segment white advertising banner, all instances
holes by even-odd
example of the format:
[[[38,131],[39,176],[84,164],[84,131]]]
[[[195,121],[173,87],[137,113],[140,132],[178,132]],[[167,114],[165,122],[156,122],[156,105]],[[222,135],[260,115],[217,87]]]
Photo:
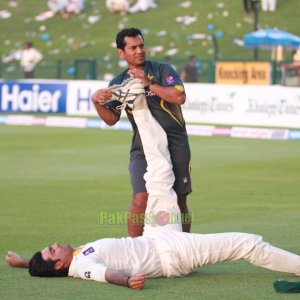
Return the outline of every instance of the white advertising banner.
[[[210,125],[222,125],[289,128],[300,128],[300,88],[296,87],[249,85],[232,85],[189,83],[185,83],[187,101],[182,107],[186,122],[191,123]],[[4,81],[0,80],[0,113],[30,113],[65,114],[75,116],[89,116],[98,117],[97,113],[91,100],[91,95],[98,89],[108,87],[108,82],[99,80],[72,80],[68,81],[50,80]],[[28,119],[21,118],[17,121],[21,123],[32,122]],[[199,128],[190,127],[192,131],[198,131]],[[218,129],[218,134],[225,134]]]
[[[292,128],[300,128],[300,88],[292,87],[275,86],[227,85],[209,84],[185,83],[187,99],[186,103],[181,107],[187,123],[194,123],[224,125],[258,126]],[[92,94],[98,89],[109,86],[107,81],[95,81],[77,80],[68,82],[67,94],[66,109],[68,115],[86,116],[98,116],[90,99]]]
[[[97,113],[91,100],[91,95],[97,90],[108,86],[108,82],[104,81],[97,81],[76,80],[70,81],[68,83],[67,106],[66,110],[68,115],[97,116]]]
[[[300,128],[300,88],[277,86],[251,86],[206,84],[186,83],[185,86],[187,97],[187,101],[182,107],[186,122],[210,124],[243,125],[294,128]]]

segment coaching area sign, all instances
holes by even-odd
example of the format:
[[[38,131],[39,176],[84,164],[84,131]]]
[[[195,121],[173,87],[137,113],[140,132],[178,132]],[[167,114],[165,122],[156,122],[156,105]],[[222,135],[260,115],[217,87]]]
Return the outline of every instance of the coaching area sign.
[[[271,78],[271,67],[269,62],[216,62],[215,82],[218,84],[230,84],[253,85],[269,85]]]

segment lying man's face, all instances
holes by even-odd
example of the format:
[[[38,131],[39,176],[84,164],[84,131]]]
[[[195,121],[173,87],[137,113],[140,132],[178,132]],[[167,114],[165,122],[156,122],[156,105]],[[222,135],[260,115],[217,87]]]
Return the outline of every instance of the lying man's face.
[[[73,253],[74,249],[68,244],[63,244],[55,243],[52,245],[47,247],[41,251],[43,260],[48,261],[54,261],[55,263],[55,269],[57,270],[63,268],[67,268],[69,267],[73,257]]]

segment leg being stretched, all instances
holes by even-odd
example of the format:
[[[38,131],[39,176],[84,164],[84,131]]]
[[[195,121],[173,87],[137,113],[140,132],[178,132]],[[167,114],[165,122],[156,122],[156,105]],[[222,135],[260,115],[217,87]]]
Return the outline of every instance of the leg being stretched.
[[[145,96],[142,94],[135,99],[133,110],[133,115],[139,130],[142,142],[147,163],[147,171],[144,177],[148,194],[148,198],[146,212],[145,225],[144,230],[150,229],[157,226],[163,229],[170,229],[182,231],[180,213],[177,201],[177,195],[173,188],[175,177],[173,171],[172,164],[168,147],[168,142],[166,133],[157,121],[153,117],[148,108]]]

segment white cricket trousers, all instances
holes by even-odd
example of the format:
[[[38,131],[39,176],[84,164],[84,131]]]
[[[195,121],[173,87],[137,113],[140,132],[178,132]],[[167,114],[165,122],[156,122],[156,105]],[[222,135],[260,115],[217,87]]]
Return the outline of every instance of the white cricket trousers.
[[[234,260],[243,259],[256,266],[276,271],[288,273],[300,276],[300,256],[273,246],[263,240],[261,236],[245,233],[234,232],[226,233],[204,234],[195,234],[173,231],[164,231],[157,228],[144,234],[152,239],[161,259],[164,276],[170,277],[177,276],[183,276],[189,273],[194,269],[205,265]]]
[[[177,195],[173,188],[175,177],[168,147],[168,142],[166,133],[157,121],[153,117],[148,107],[146,99],[144,94],[139,94],[135,100],[132,112],[140,134],[147,164],[147,169],[144,178],[146,182],[146,187],[148,194],[148,199],[145,214],[144,232],[153,227],[160,227],[163,229],[170,229],[180,231],[182,230],[180,211],[177,201]]]

